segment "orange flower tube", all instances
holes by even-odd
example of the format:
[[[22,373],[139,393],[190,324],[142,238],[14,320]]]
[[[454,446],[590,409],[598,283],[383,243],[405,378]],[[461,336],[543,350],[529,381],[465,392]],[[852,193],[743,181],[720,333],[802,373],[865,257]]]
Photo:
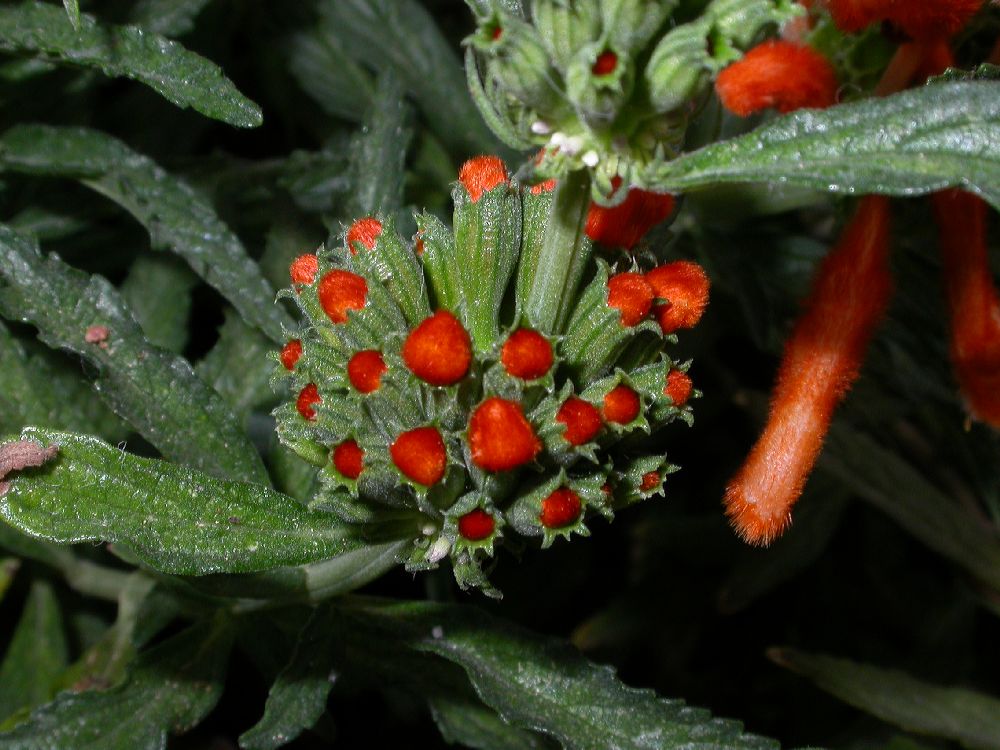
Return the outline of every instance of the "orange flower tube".
[[[791,521],[790,509],[798,499],[820,451],[835,408],[855,380],[873,330],[882,317],[891,291],[889,261],[889,201],[884,196],[865,196],[839,242],[822,263],[804,312],[787,342],[772,399],[768,423],[743,466],[727,487],[725,501],[728,516],[739,535],[750,544],[767,545],[785,530]]]
[[[986,204],[976,196],[956,190],[950,190],[932,195],[932,202],[939,231],[945,284],[951,319],[951,358],[962,393],[972,415],[1000,430],[1000,301],[990,268],[986,243]]]

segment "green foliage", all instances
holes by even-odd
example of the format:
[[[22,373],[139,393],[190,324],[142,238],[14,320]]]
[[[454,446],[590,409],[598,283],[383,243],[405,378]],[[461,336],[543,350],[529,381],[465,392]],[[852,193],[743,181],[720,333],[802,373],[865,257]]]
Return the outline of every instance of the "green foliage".
[[[103,25],[87,14],[81,15],[76,0],[66,0],[66,13],[41,0],[24,0],[16,4],[0,6],[0,49],[13,52],[32,53],[69,64],[99,69],[109,76],[132,78],[146,84],[178,107],[191,107],[205,115],[239,127],[258,127],[263,119],[260,108],[241,94],[216,65],[172,41],[134,26]]]

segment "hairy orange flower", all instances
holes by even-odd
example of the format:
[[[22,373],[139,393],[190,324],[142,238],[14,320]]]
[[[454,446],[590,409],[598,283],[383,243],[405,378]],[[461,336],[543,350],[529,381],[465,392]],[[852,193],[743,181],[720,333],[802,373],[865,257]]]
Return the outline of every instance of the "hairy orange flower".
[[[454,315],[446,310],[440,310],[424,320],[411,331],[402,348],[402,356],[406,365],[415,375],[431,385],[440,386],[453,385],[463,378],[468,371],[472,358],[471,342],[468,334]]]
[[[364,452],[352,438],[337,445],[333,452],[332,458],[336,470],[345,477],[356,480],[363,471],[363,464]]]
[[[375,246],[376,242],[382,231],[382,224],[376,219],[372,217],[364,217],[353,222],[346,234],[346,243],[348,248],[352,254],[356,254],[355,243],[359,243],[368,250],[373,250]]]
[[[642,274],[629,272],[616,274],[608,280],[608,294],[607,305],[620,311],[622,326],[631,327],[641,322],[649,313],[653,303],[654,295],[653,289]]]
[[[659,323],[664,334],[671,334],[680,329],[693,328],[702,316],[709,300],[710,283],[707,275],[699,264],[688,261],[675,261],[657,267],[646,273],[645,278],[652,288],[656,298],[667,301],[663,304],[657,304],[653,309],[653,313]]]
[[[624,201],[617,206],[607,207],[591,204],[586,220],[585,231],[589,238],[604,245],[632,249],[650,229],[666,219],[673,211],[675,200],[672,195],[656,193],[634,188],[628,192]],[[621,178],[616,176],[612,181],[613,188],[617,190],[621,183]]]
[[[783,532],[791,520],[790,513],[818,456],[835,408],[854,381],[869,340],[886,307],[891,288],[889,264],[889,201],[881,196],[864,197],[838,244],[822,262],[804,313],[787,341],[765,429],[726,491],[726,511],[738,533],[749,543],[766,545]]]
[[[466,161],[459,170],[459,180],[468,192],[473,203],[478,202],[483,193],[491,190],[509,179],[505,165],[499,157],[493,156],[479,156]]]
[[[434,485],[443,478],[447,465],[447,451],[440,433],[435,427],[425,426],[401,433],[390,446],[390,455],[393,462],[402,474],[414,482],[427,486]]]
[[[570,525],[579,518],[582,506],[579,496],[572,490],[566,487],[560,487],[554,491],[542,501],[539,519],[542,525],[548,528],[560,528]]]
[[[888,21],[896,25],[912,38],[919,40],[947,38],[958,32],[983,6],[985,0],[826,0],[830,12],[838,26],[844,31],[857,32],[876,22]]]
[[[511,470],[532,461],[542,449],[542,445],[518,403],[498,397],[489,397],[478,406],[469,419],[468,438],[472,461],[480,468],[490,472],[495,472]]]
[[[319,282],[318,295],[322,307],[332,322],[339,324],[346,323],[348,319],[347,311],[351,309],[360,310],[366,305],[368,288],[365,278],[348,271],[336,269],[326,273]]]

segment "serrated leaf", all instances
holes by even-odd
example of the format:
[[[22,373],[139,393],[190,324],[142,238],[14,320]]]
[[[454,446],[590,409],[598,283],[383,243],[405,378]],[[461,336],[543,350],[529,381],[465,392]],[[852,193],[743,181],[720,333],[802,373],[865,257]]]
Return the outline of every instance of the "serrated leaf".
[[[191,293],[198,279],[175,258],[164,256],[140,256],[132,264],[119,290],[151,344],[178,354],[184,349],[188,335],[188,319],[191,308]]]
[[[257,127],[263,122],[260,107],[243,96],[217,65],[173,41],[135,26],[120,26],[100,23],[90,15],[82,14],[76,29],[65,12],[46,2],[28,0],[16,4],[0,6],[0,49],[16,53],[32,53],[69,64],[97,69],[112,77],[127,77],[145,84],[180,108],[190,107],[207,116],[241,128]]]
[[[497,152],[498,144],[482,121],[469,96],[461,64],[451,45],[442,34],[430,13],[415,0],[324,0],[320,5],[321,21],[318,30],[327,44],[342,49],[354,60],[360,60],[378,72],[390,71],[398,77],[417,102],[435,134],[454,151],[463,155]],[[336,68],[327,75],[340,73]]]
[[[215,705],[221,694],[232,638],[232,629],[223,619],[212,622],[200,622],[150,650],[139,658],[129,676],[121,685],[108,691],[64,692],[52,702],[34,711],[28,720],[10,732],[0,734],[0,750],[98,750],[161,750],[166,747],[167,735],[180,733],[198,723]]]
[[[52,256],[43,259],[36,245],[0,225],[0,312],[9,317],[34,324],[45,344],[74,351],[99,368],[95,386],[102,398],[166,456],[216,475],[261,482],[269,481],[260,457],[225,402],[196,376],[186,360],[150,346],[114,288],[105,279],[73,269]]]
[[[964,82],[933,85],[886,97],[846,104],[821,111],[803,110],[778,119],[746,135],[706,147],[666,163],[653,166],[638,178],[643,187],[659,191],[682,192],[725,183],[772,181],[849,194],[880,193],[899,196],[919,195],[955,186],[975,193],[1000,209],[1000,82]]]
[[[51,699],[56,680],[67,664],[68,650],[59,606],[51,586],[42,580],[36,580],[32,585],[19,622],[0,668],[0,719],[7,719],[17,712],[35,707]]]
[[[131,8],[130,21],[147,31],[171,37],[183,36],[193,29],[195,18],[212,0],[140,0]]]
[[[8,491],[0,497],[0,516],[21,532],[61,544],[101,540],[122,545],[142,562],[161,572],[184,575],[203,575],[207,573],[249,573],[324,560],[413,532],[408,523],[396,528],[359,529],[346,525],[331,514],[308,510],[291,498],[258,484],[222,480],[165,461],[135,457],[92,437],[27,427],[19,438],[58,448],[57,456],[38,469],[12,475]]]
[[[996,590],[1000,590],[1000,539],[995,531],[975,521],[963,507],[931,483],[915,468],[895,453],[881,446],[869,436],[854,430],[841,423],[835,423],[830,431],[820,465],[835,475],[863,499],[885,513],[928,547],[965,568],[969,573]]]
[[[36,342],[23,342],[16,339],[4,324],[0,321],[0,433],[16,431],[29,424],[71,431],[87,431],[113,441],[122,440],[128,433],[127,426],[99,400],[93,398],[93,391],[89,383],[58,358],[57,354]]]
[[[0,168],[29,174],[73,177],[122,206],[147,228],[153,249],[168,249],[182,257],[200,277],[216,289],[239,311],[246,321],[257,326],[275,341],[283,343],[283,327],[291,327],[291,320],[274,302],[275,292],[246,252],[236,235],[219,219],[211,205],[183,181],[167,173],[151,160],[131,150],[120,141],[100,132],[86,129],[39,126],[17,126],[7,131],[0,139]]]
[[[898,670],[881,668],[844,659],[786,649],[771,649],[768,654],[773,661],[808,678],[821,689],[854,706],[891,724],[916,733],[954,740],[966,747],[987,750],[1000,749],[1000,700],[971,690],[930,684]]]
[[[738,722],[712,718],[707,711],[686,706],[682,701],[661,699],[650,691],[630,688],[621,683],[610,668],[594,665],[566,643],[530,633],[473,608],[425,603],[399,603],[355,598],[344,611],[351,616],[362,616],[369,626],[384,629],[420,651],[431,652],[463,667],[480,698],[509,723],[549,734],[571,750],[648,750],[687,746],[718,750],[743,748],[778,749],[776,742],[745,734]]]

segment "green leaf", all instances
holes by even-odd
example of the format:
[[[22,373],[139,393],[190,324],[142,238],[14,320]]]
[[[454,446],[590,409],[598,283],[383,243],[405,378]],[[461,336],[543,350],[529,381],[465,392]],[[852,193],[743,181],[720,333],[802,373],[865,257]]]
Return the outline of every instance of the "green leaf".
[[[854,430],[841,423],[835,423],[829,432],[826,448],[820,458],[820,465],[838,477],[862,498],[889,516],[928,547],[960,565],[979,580],[1000,591],[1000,538],[995,531],[979,523],[955,501],[932,484],[915,468],[893,452],[883,447],[870,437]]]
[[[889,723],[913,732],[954,740],[969,748],[995,750],[1000,747],[1000,700],[967,689],[942,687],[924,682],[905,673],[823,655],[810,654],[790,649],[771,649],[767,654],[776,663],[808,678],[821,689],[852,705]]]
[[[8,491],[0,497],[0,516],[25,533],[62,544],[100,540],[124,545],[140,561],[161,572],[186,575],[213,573],[248,573],[323,560],[367,547],[369,543],[357,528],[346,525],[332,514],[308,510],[291,498],[257,484],[222,480],[160,460],[135,457],[92,437],[27,428],[19,439],[59,447],[57,456],[39,469],[14,474]],[[372,544],[414,533],[409,524],[368,530]]]
[[[107,691],[63,692],[54,701],[32,712],[29,720],[8,733],[0,734],[0,750],[82,750],[87,747],[108,750],[150,750],[166,748],[167,734],[178,734],[195,725],[213,708],[221,695],[232,639],[232,628],[221,618],[213,622],[200,622],[143,654],[126,680],[120,685]]]
[[[374,104],[366,116],[366,126],[352,142],[350,150],[351,193],[346,206],[346,213],[353,219],[380,211],[390,212],[402,205],[406,155],[412,134],[407,125],[409,110],[400,81],[388,72],[379,77]]]
[[[172,37],[182,36],[193,30],[195,18],[212,0],[140,0],[131,8],[130,20],[145,31]]]
[[[714,144],[666,163],[655,165],[638,178],[641,186],[658,191],[681,192],[727,183],[772,181],[849,194],[880,193],[899,196],[914,196],[957,186],[977,194],[1000,209],[1000,82],[966,82],[932,85],[887,97],[845,104],[822,111],[804,110],[778,119],[742,137]]]
[[[499,145],[482,121],[468,93],[461,64],[451,45],[441,32],[430,13],[415,0],[323,0],[320,4],[321,22],[317,30],[326,45],[342,50],[354,60],[361,60],[377,72],[392,72],[402,81],[406,90],[414,97],[435,134],[455,152],[465,155],[483,152],[495,153]],[[325,74],[332,77],[340,74],[340,68],[332,68]]]
[[[0,719],[5,719],[22,710],[29,709],[46,702],[52,698],[56,680],[67,665],[68,651],[59,607],[51,585],[37,579],[32,586],[21,617],[0,668]]]
[[[166,456],[217,475],[261,482],[268,482],[262,461],[237,420],[222,400],[195,375],[186,360],[150,346],[116,291],[103,277],[90,276],[66,265],[55,257],[42,258],[37,246],[0,225],[0,313],[33,324],[46,344],[76,352],[100,370],[95,385],[100,396]]]
[[[224,323],[219,333],[219,340],[209,353],[196,366],[197,374],[221,395],[244,424],[251,412],[277,400],[270,386],[270,380],[274,373],[274,361],[269,355],[275,351],[273,344],[258,331],[250,327],[231,311],[227,309]]]
[[[80,15],[77,30],[64,12],[46,2],[27,0],[13,5],[0,5],[0,50],[17,53],[30,53],[69,64],[98,69],[111,77],[126,77],[142,82],[180,108],[190,107],[207,116],[241,128],[257,127],[263,122],[260,107],[245,97],[214,63],[188,50],[178,43],[135,26],[103,25],[88,14]]]
[[[184,349],[188,335],[188,319],[191,308],[191,293],[198,279],[175,258],[164,256],[140,256],[132,263],[127,276],[120,289],[123,298],[151,344],[178,354]]]
[[[334,673],[332,669],[334,642],[330,635],[329,621],[314,610],[300,632],[290,659],[278,675],[268,694],[264,714],[260,721],[239,738],[240,747],[249,750],[271,750],[281,747],[294,739],[304,730],[313,726],[324,712],[328,696],[333,686]]]
[[[0,137],[0,168],[28,174],[73,177],[122,206],[147,228],[153,249],[168,249],[182,257],[200,277],[216,289],[238,310],[246,321],[260,328],[276,342],[283,343],[283,327],[291,327],[291,320],[274,302],[275,293],[236,236],[218,217],[210,204],[186,183],[170,175],[151,160],[130,150],[120,141],[100,132],[86,129],[39,126],[16,126]]]
[[[80,376],[78,367],[72,369],[68,361],[60,361],[58,354],[33,341],[23,342],[15,338],[4,324],[0,321],[0,433],[15,432],[28,424],[72,431],[87,431],[113,441],[124,439],[128,432],[127,426],[99,400],[93,398],[93,391],[89,383]]]
[[[593,665],[568,644],[534,634],[498,620],[472,607],[423,603],[401,603],[357,598],[341,609],[342,616],[361,619],[371,638],[396,636],[418,650],[435,654],[463,667],[480,698],[510,724],[550,734],[570,750],[646,749],[688,746],[717,750],[744,748],[779,748],[777,743],[743,733],[738,722],[711,718],[707,711],[686,706],[682,701],[659,699],[652,691],[632,689],[619,682],[610,668]]]
[[[78,0],[63,0],[64,7],[72,25],[75,30],[79,30],[80,26],[80,12]]]
[[[333,36],[319,29],[293,36],[290,45],[289,68],[304,91],[310,96],[330,115],[353,122],[361,122],[364,114],[375,101],[375,88],[372,76],[357,62],[348,55]]]
[[[5,595],[13,581],[20,566],[21,562],[19,559],[12,557],[0,558],[0,603],[2,603]]]

